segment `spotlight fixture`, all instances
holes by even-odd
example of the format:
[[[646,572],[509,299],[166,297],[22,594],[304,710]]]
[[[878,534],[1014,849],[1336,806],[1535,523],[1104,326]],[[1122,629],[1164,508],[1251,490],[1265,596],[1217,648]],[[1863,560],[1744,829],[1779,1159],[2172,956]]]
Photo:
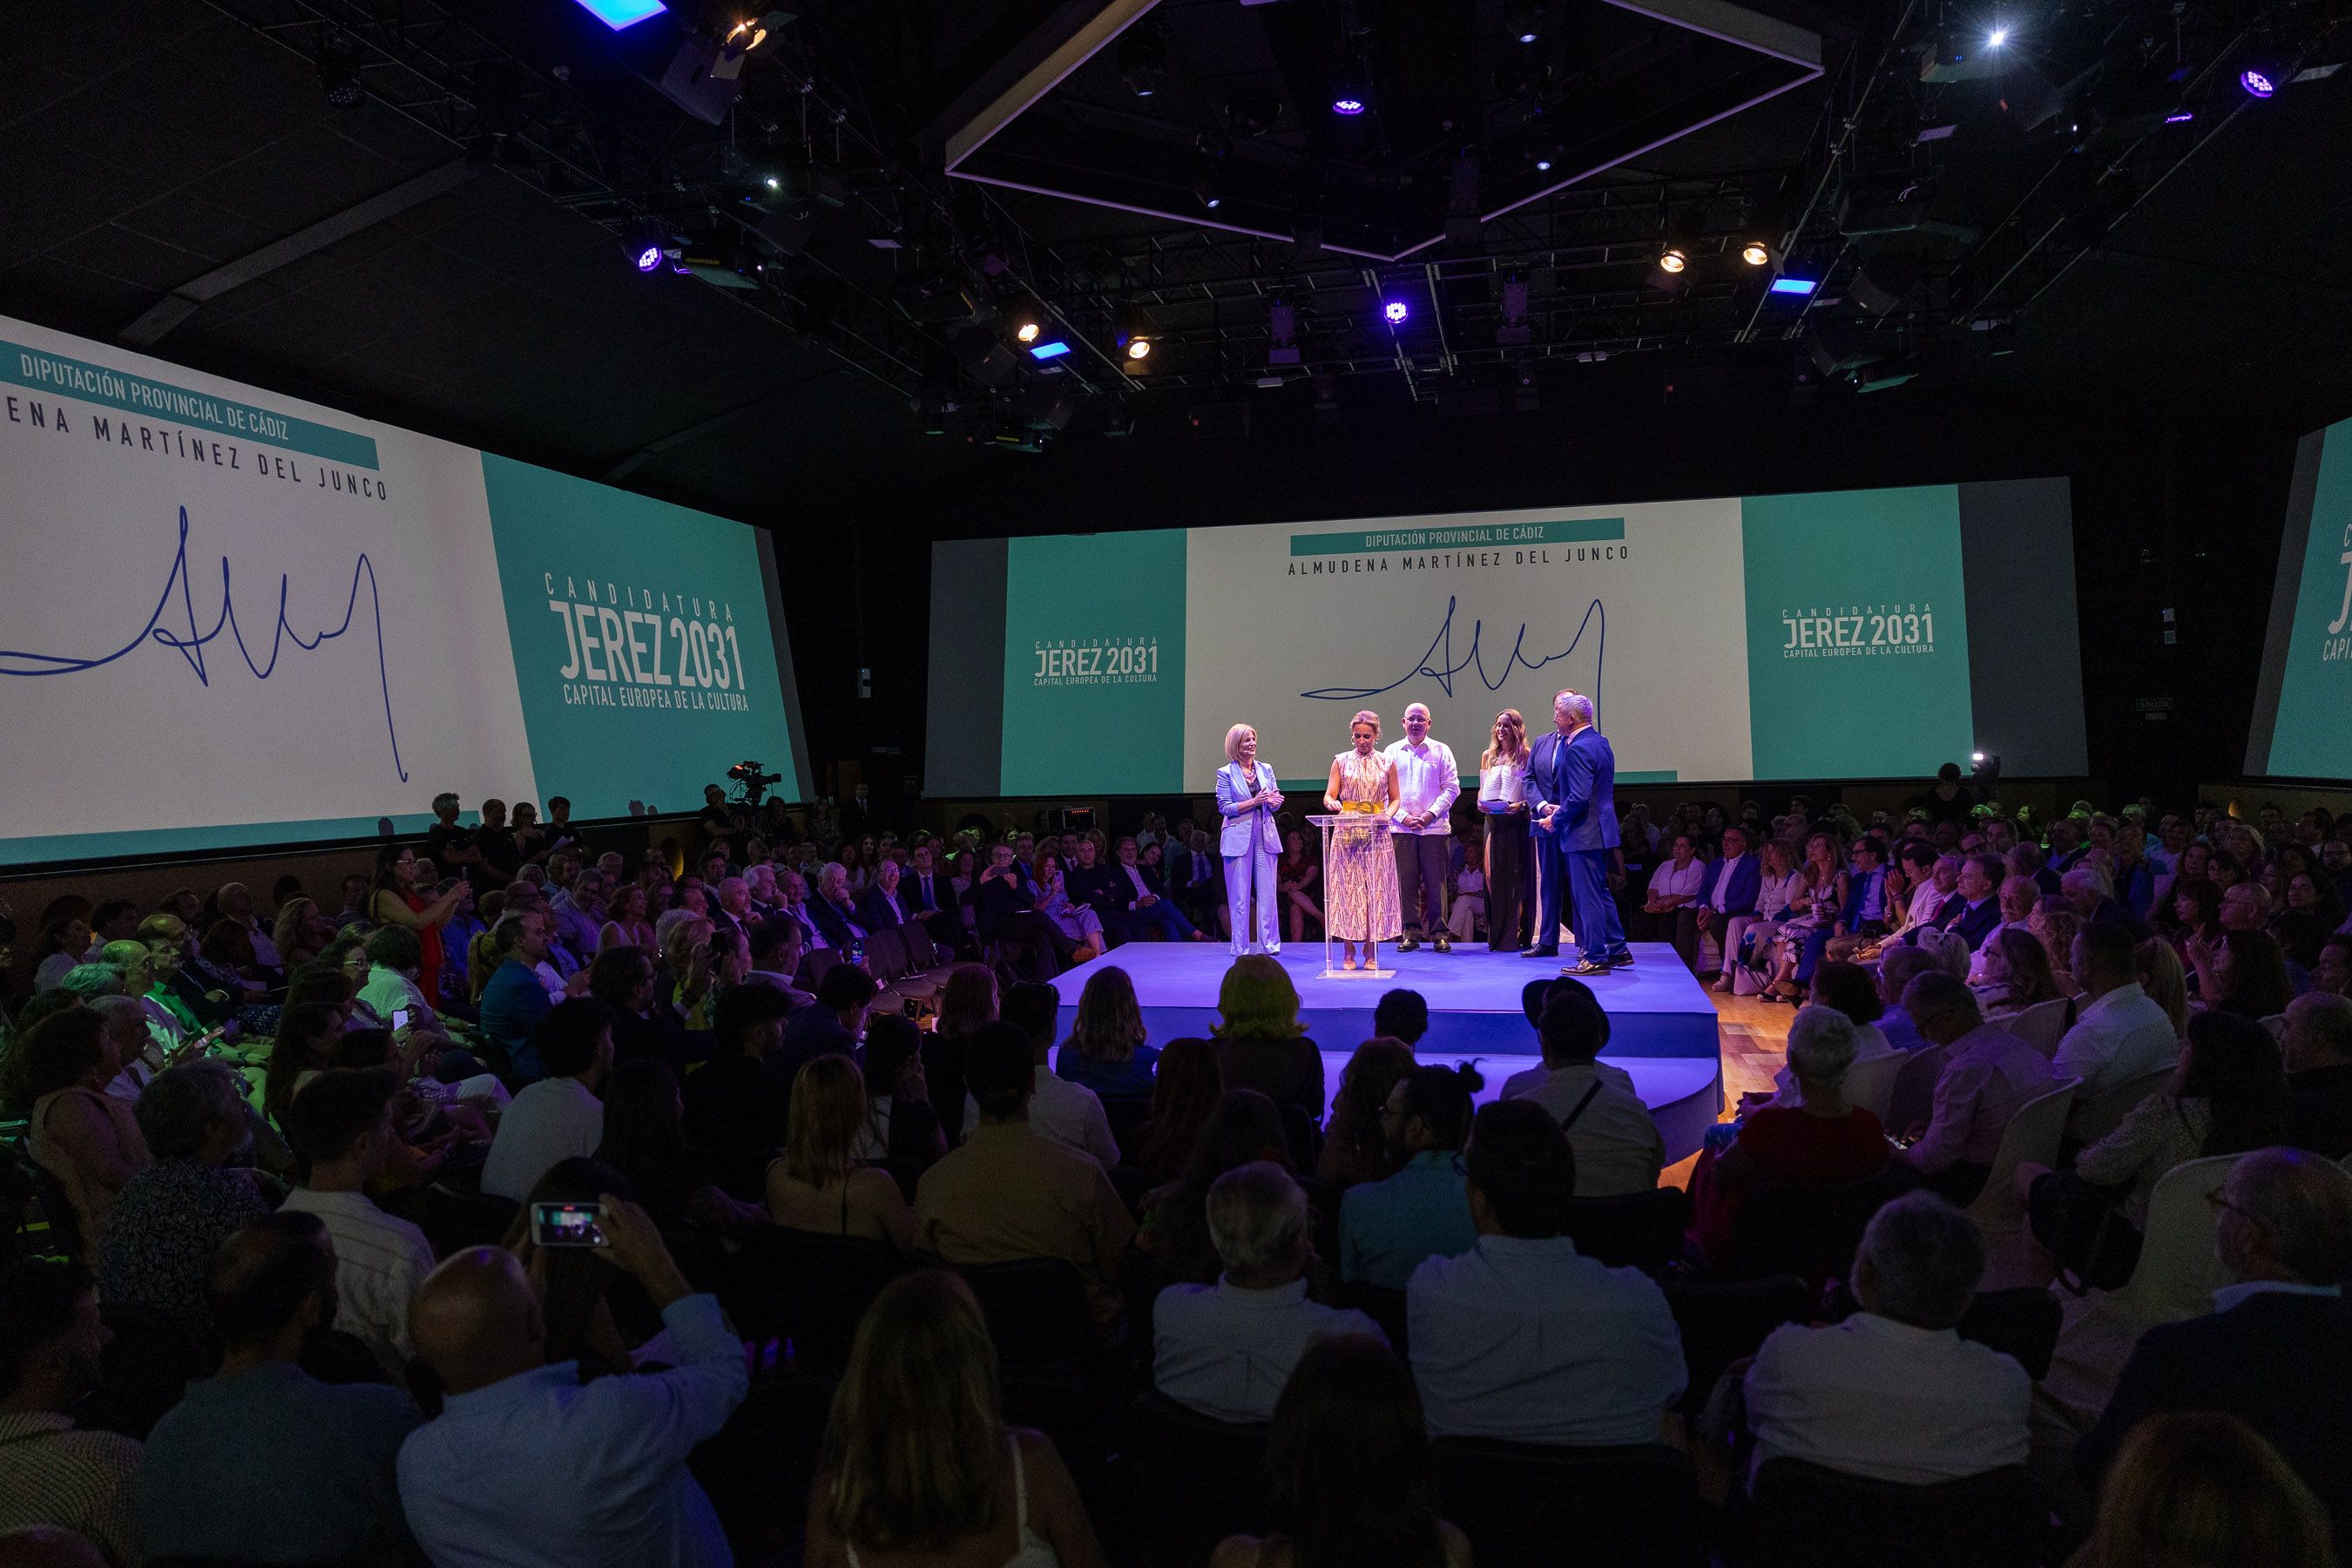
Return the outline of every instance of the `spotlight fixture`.
[[[1682,214],[1670,216],[1664,224],[1661,249],[1655,264],[1656,271],[1671,279],[1679,279],[1690,267],[1697,252],[1697,243],[1700,233],[1695,215]]]
[[[1025,317],[1019,320],[1014,333],[1017,340],[1025,344],[1034,343],[1041,334],[1042,325],[1034,317]]]
[[[2005,44],[2009,37],[2009,30],[2005,27],[1996,26],[1989,34],[1986,41],[1989,47],[1999,48]]]
[[[1362,98],[1353,93],[1342,90],[1333,99],[1332,107],[1334,112],[1344,117],[1357,116],[1364,112],[1366,105]]]
[[[1553,161],[1548,155],[1539,155],[1534,165],[1538,173],[1548,173],[1553,168]]]
[[[337,109],[352,109],[365,101],[365,90],[358,68],[358,55],[348,43],[339,42],[329,43],[321,48],[317,68],[327,104]]]
[[[1662,251],[1657,262],[1659,268],[1670,274],[1679,275],[1686,269],[1689,264],[1688,253],[1680,245],[1670,245]]]
[[[1360,69],[1350,68],[1342,72],[1330,85],[1330,107],[1333,113],[1343,118],[1356,118],[1367,112],[1370,100],[1370,93],[1368,80]]]
[[[631,224],[624,233],[624,249],[637,271],[649,274],[658,269],[673,246],[673,240],[666,226],[654,220],[645,219]]]
[[[1196,200],[1204,210],[1214,211],[1221,207],[1224,199],[1222,184],[1212,176],[1204,174],[1194,181],[1193,193]]]
[[[1125,350],[1127,358],[1132,362],[1139,362],[1148,358],[1152,349],[1151,340],[1143,336],[1135,336],[1129,339]]]
[[[1383,318],[1391,327],[1401,325],[1408,319],[1410,312],[1408,303],[1401,300],[1392,300],[1384,303],[1382,310]]]
[[[1544,29],[1546,7],[1541,0],[1510,0],[1505,10],[1505,28],[1507,33],[1523,45],[1533,45],[1538,41]]]
[[[1132,96],[1148,99],[1157,93],[1169,63],[1169,50],[1166,37],[1156,26],[1148,25],[1130,29],[1121,39],[1116,58],[1118,69]]]
[[[2242,69],[2238,78],[2239,84],[2245,92],[2258,100],[2268,100],[2277,92],[2279,73],[2265,65],[2253,65]]]
[[[1742,261],[1751,267],[1763,267],[1769,265],[1772,259],[1770,246],[1759,239],[1749,239],[1743,244],[1739,252]]]

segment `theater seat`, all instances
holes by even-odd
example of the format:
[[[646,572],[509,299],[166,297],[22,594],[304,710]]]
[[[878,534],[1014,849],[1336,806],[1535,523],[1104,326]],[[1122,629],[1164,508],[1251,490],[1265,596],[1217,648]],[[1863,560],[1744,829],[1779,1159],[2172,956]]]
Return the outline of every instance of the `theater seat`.
[[[1477,1568],[1702,1568],[1706,1563],[1705,1510],[1689,1456],[1663,1445],[1579,1448],[1449,1436],[1433,1444],[1441,1512],[1468,1536]]]
[[[1866,1223],[1886,1202],[1922,1184],[1920,1176],[1906,1163],[1892,1161],[1878,1173],[1849,1183],[1809,1184],[1759,1181],[1751,1187],[1733,1226],[1725,1250],[1723,1273],[1731,1279],[1755,1279],[1790,1273],[1800,1275],[1816,1289],[1848,1273]]]
[[[1734,1362],[1753,1355],[1771,1331],[1787,1322],[1811,1322],[1815,1315],[1819,1296],[1801,1277],[1784,1276],[1757,1281],[1698,1282],[1669,1279],[1662,1285],[1676,1322],[1686,1364],[1686,1389],[1679,1408],[1692,1415],[1703,1408],[1717,1382]]]
[[[1573,1199],[1569,1206],[1565,1232],[1580,1254],[1612,1267],[1631,1267],[1654,1275],[1682,1255],[1692,1212],[1687,1193],[1682,1188],[1663,1187],[1648,1192],[1610,1197]]]
[[[2023,1466],[1935,1485],[1906,1485],[1856,1477],[1794,1459],[1772,1459],[1760,1467],[1751,1486],[1747,1550],[1738,1560],[1743,1568],[1882,1568],[1893,1563],[1906,1568],[2036,1568],[2047,1513]]]
[[[856,1329],[876,1297],[901,1270],[901,1259],[888,1242],[877,1238],[838,1237],[768,1226],[748,1234],[733,1258],[728,1286],[718,1292],[741,1334],[755,1341],[780,1336],[791,1341],[796,1366],[845,1366]]]
[[[1199,1568],[1223,1537],[1237,1533],[1263,1534],[1267,1531],[1265,1456],[1267,1427],[1262,1424],[1236,1424],[1213,1419],[1154,1391],[1139,1399],[1129,1409],[1124,1451],[1131,1465],[1132,1491],[1139,1502],[1142,1560],[1152,1568]]]
[[[1002,1363],[1007,1366],[1071,1366],[1087,1363],[1101,1345],[1083,1283],[1075,1267],[1061,1258],[1024,1258],[993,1263],[960,1265],[955,1268],[975,1293]]]

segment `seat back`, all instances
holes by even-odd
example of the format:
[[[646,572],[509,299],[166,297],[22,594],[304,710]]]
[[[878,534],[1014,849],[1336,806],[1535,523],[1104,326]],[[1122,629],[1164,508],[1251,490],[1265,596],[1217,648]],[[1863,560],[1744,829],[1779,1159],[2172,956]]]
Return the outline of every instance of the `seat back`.
[[[1129,1410],[1127,1448],[1134,1457],[1146,1560],[1157,1568],[1198,1568],[1227,1535],[1267,1533],[1265,1454],[1267,1426],[1215,1421],[1155,1392],[1141,1396]]]
[[[2000,1021],[2008,1030],[2029,1043],[2046,1058],[2053,1058],[2064,1032],[2071,998],[2058,997],[2031,1005]]]
[[[2224,1155],[2188,1161],[2163,1174],[2151,1192],[2141,1254],[2129,1279],[2115,1295],[2143,1324],[2151,1325],[2200,1316],[2211,1310],[2211,1291],[2231,1283],[2214,1250],[2217,1213],[2210,1201],[2241,1155]]]
[[[2259,1021],[2272,1035],[2274,1040],[2284,1040],[2289,1022],[2284,1013],[2263,1016]]]
[[[1704,1513],[1692,1461],[1682,1450],[1658,1445],[1581,1448],[1447,1436],[1432,1445],[1441,1510],[1468,1537],[1478,1568],[1571,1568],[1581,1563],[1615,1568],[1700,1568],[1707,1561],[1701,1522]]]
[[[909,965],[906,942],[899,928],[881,928],[868,934],[866,944],[866,967],[877,980],[885,984],[908,973]]]
[[[1773,1458],[1759,1468],[1750,1490],[1749,1533],[1754,1551],[1748,1560],[1765,1568],[1876,1568],[1894,1562],[1910,1568],[2037,1568],[2044,1515],[2035,1487],[2022,1466],[1932,1485],[1906,1485],[1850,1475],[1801,1460]]]
[[[910,921],[899,931],[908,950],[908,961],[913,969],[919,972],[927,972],[940,965],[940,955],[928,927],[919,920]]]
[[[837,1368],[845,1365],[857,1326],[876,1298],[901,1269],[900,1258],[888,1242],[877,1238],[837,1237],[771,1226],[759,1227],[743,1238],[720,1296],[746,1338],[776,1335],[790,1340],[796,1365]]]
[[[1662,1186],[1652,1191],[1610,1197],[1573,1199],[1569,1205],[1564,1230],[1580,1254],[1612,1267],[1632,1267],[1654,1275],[1682,1254],[1692,1209],[1685,1189]]]
[[[2124,1081],[2083,1100],[2074,1116],[2074,1126],[2077,1137],[2086,1145],[2112,1132],[2130,1112],[2152,1094],[2163,1092],[2168,1088],[2177,1069],[2168,1066]]]
[[[1943,1047],[1932,1046],[1909,1054],[1896,1078],[1882,1123],[1897,1135],[1915,1122],[1927,1121],[1932,1112],[1934,1090],[1948,1054]]]
[[[47,1252],[75,1261],[84,1258],[85,1247],[79,1218],[62,1182],[46,1167],[32,1160],[27,1152],[21,1163],[29,1175],[48,1227]]]
[[[1101,1096],[1101,1101],[1113,1139],[1121,1152],[1122,1158],[1131,1159],[1139,1147],[1139,1136],[1141,1126],[1150,1117],[1151,1102],[1148,1096],[1124,1095]]]
[[[1793,1272],[1815,1287],[1848,1274],[1864,1226],[1884,1203],[1922,1184],[1918,1173],[1904,1161],[1891,1161],[1876,1173],[1852,1182],[1827,1184],[1759,1182],[1752,1185],[1727,1240],[1725,1274],[1736,1279],[1759,1279]]]
[[[1408,1318],[1406,1291],[1363,1281],[1351,1281],[1339,1287],[1334,1304],[1361,1311],[1379,1326],[1400,1359],[1409,1356]]]
[[[1311,1173],[1317,1168],[1324,1142],[1323,1129],[1303,1106],[1286,1101],[1278,1104],[1277,1108],[1294,1170]]]
[[[1891,1101],[1901,1072],[1915,1058],[1910,1054],[1895,1052],[1854,1062],[1849,1068],[1841,1090],[1851,1104],[1871,1110],[1885,1124],[1889,1123]]]
[[[1662,1283],[1677,1327],[1686,1365],[1686,1387],[1680,1407],[1694,1414],[1704,1406],[1717,1382],[1734,1362],[1754,1354],[1772,1330],[1787,1322],[1810,1322],[1815,1315],[1820,1292],[1800,1277],[1782,1276],[1756,1281],[1697,1282],[1669,1279]]]
[[[1981,1227],[2015,1229],[2022,1221],[2013,1191],[2014,1174],[2019,1164],[2032,1163],[2052,1167],[2057,1164],[2064,1130],[2081,1080],[2069,1079],[2021,1105],[2005,1126],[1986,1185],[1968,1209]]]
[[[838,950],[829,948],[813,949],[805,955],[802,968],[803,986],[813,994],[827,972],[842,959]]]
[[[978,1300],[1002,1363],[1009,1366],[1066,1366],[1083,1362],[1097,1349],[1099,1340],[1083,1282],[1074,1266],[1063,1259],[1040,1258],[956,1266]]]
[[[2058,1297],[2046,1288],[2030,1287],[1980,1291],[1956,1329],[1961,1338],[2005,1353],[2019,1363],[2037,1384],[2047,1375],[2062,1326],[2063,1308]]]

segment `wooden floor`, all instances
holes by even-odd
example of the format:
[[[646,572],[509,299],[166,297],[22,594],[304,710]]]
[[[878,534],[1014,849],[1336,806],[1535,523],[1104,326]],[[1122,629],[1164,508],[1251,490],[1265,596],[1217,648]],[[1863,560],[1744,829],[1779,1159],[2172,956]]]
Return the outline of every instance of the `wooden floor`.
[[[1720,1119],[1727,1121],[1740,1096],[1750,1091],[1769,1092],[1784,1058],[1786,1035],[1795,1010],[1783,1004],[1768,1004],[1756,997],[1716,994],[1711,997],[1719,1016],[1725,1105]],[[1696,1155],[1663,1172],[1664,1184],[1686,1185]]]

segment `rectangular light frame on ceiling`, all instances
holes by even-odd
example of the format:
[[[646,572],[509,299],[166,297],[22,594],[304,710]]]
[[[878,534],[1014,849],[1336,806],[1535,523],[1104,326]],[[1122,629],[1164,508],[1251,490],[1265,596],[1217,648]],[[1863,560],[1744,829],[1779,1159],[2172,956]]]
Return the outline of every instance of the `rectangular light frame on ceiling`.
[[[577,0],[578,4],[614,31],[619,32],[665,12],[667,7],[663,0]]]

